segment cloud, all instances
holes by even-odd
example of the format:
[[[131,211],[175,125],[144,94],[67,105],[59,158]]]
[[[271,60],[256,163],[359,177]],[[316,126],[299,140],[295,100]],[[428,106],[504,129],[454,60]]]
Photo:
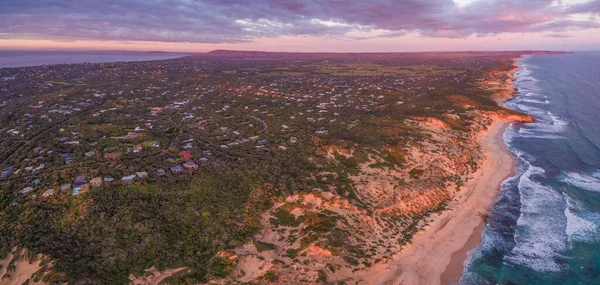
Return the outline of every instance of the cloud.
[[[600,0],[593,0],[587,2],[571,5],[568,9],[568,13],[583,13],[600,14]]]
[[[551,34],[547,34],[543,35],[546,37],[553,38],[570,38],[574,37],[572,35],[556,33],[549,33]]]
[[[507,1],[497,0],[478,0],[459,7],[453,0],[383,0],[361,1],[339,0],[258,0],[248,1],[226,0],[170,0],[162,1],[140,0],[70,1],[64,0],[6,0],[0,3],[0,38],[23,38],[65,40],[107,40],[209,43],[238,43],[252,41],[258,38],[274,38],[284,36],[345,37],[351,32],[387,31],[376,35],[361,38],[386,37],[398,37],[412,32],[427,37],[460,38],[472,35],[490,35],[503,33],[552,32],[599,28],[597,20],[573,20],[569,15],[581,13],[600,13],[600,0],[571,5],[556,5],[554,0]]]

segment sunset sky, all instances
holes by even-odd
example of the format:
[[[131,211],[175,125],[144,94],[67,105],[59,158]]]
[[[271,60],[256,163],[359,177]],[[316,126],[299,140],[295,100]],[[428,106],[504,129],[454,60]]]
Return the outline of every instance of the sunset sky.
[[[386,51],[500,50],[542,49],[547,50],[600,50],[600,0],[395,0],[352,1],[338,0],[245,0],[241,1],[223,0],[182,0],[154,1],[138,0],[70,1],[0,0],[0,50],[38,49],[97,49],[154,51],[203,52],[216,49],[279,51],[375,52]]]

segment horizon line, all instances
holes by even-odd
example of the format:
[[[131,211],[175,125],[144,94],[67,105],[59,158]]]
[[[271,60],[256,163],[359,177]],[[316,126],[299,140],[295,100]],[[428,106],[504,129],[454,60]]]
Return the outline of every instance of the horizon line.
[[[207,54],[218,51],[225,52],[244,52],[267,53],[287,53],[310,54],[367,54],[418,53],[450,53],[501,52],[571,52],[600,51],[600,50],[590,49],[558,50],[560,49],[517,49],[465,50],[433,50],[411,51],[361,51],[343,52],[321,51],[313,51],[309,52],[299,51],[271,51],[265,50],[235,49],[216,49],[203,52],[201,51],[176,51],[154,50],[145,50],[93,49],[4,49],[0,48],[0,52],[11,52],[9,51],[22,52],[28,51],[35,52],[120,52],[143,53],[160,53],[183,54]]]

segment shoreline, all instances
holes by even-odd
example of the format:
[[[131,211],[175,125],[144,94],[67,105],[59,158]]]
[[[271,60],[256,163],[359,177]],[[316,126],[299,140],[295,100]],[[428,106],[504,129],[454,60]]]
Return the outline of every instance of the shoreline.
[[[487,157],[484,163],[492,163],[485,171],[493,171],[496,169],[503,172],[499,175],[503,177],[494,187],[494,196],[486,208],[486,215],[496,198],[501,187],[502,182],[515,174],[515,169],[517,162],[512,152],[508,147],[504,139],[504,134],[512,121],[500,120],[495,120],[490,127],[490,131],[484,143],[487,147],[486,152],[486,156],[495,151],[491,156],[501,156],[500,160],[489,162],[495,158]],[[468,252],[478,246],[481,241],[483,232],[486,224],[482,217],[480,222],[474,229],[464,245],[458,250],[452,253],[450,261],[441,275],[440,280],[440,284],[458,284],[464,270],[464,264],[468,257]],[[510,156],[510,169],[502,167],[506,160],[506,156]],[[494,166],[499,164],[500,167],[496,168]],[[493,129],[495,126],[496,130]]]
[[[399,268],[403,274],[393,279],[395,284],[457,284],[463,272],[464,262],[467,258],[467,252],[478,245],[485,225],[482,216],[486,214],[496,198],[502,182],[515,173],[516,160],[504,142],[504,134],[507,128],[512,121],[496,119],[478,140],[486,155],[479,171],[470,176],[466,189],[459,194],[459,198],[452,210],[443,213],[425,230],[415,236],[410,247],[404,250],[404,254],[400,253],[398,258],[408,255],[400,261]],[[422,260],[427,260],[426,264]]]
[[[482,235],[486,224],[483,218],[480,223],[474,230],[462,248],[452,253],[451,260],[440,277],[440,283],[453,285],[458,284],[464,271],[464,264],[468,257],[468,252],[478,246],[482,239]],[[512,161],[511,172],[497,185],[493,202],[501,189],[502,182],[508,178],[515,175],[517,160],[504,139],[504,135],[508,127],[513,121],[509,121],[503,120],[504,124],[501,131],[496,133],[490,131],[488,140],[496,140],[497,147],[512,157]],[[518,65],[518,61],[525,56],[520,56],[513,60],[513,69],[508,72],[509,77],[506,82],[507,87],[513,87],[516,80],[515,73],[522,68]],[[513,98],[516,92],[512,91],[501,95],[497,101],[498,105],[502,105]],[[490,128],[499,121],[496,118]],[[493,205],[489,204],[488,209]],[[503,142],[499,143],[500,139]]]
[[[345,279],[350,284],[421,284],[426,285],[445,284],[458,284],[463,273],[468,252],[480,244],[485,227],[484,216],[488,214],[489,210],[496,199],[504,181],[516,173],[517,159],[504,140],[504,135],[510,124],[521,122],[527,123],[534,119],[528,115],[504,114],[496,114],[491,117],[492,123],[477,135],[476,142],[481,146],[484,157],[477,171],[467,176],[467,181],[462,191],[457,194],[451,205],[451,209],[430,217],[432,221],[414,236],[410,244],[392,256],[390,262],[374,266],[368,270]],[[509,76],[501,85],[494,98],[500,107],[507,101],[513,98],[516,93],[514,88],[515,74],[520,68],[517,61],[523,56],[513,59],[513,68],[505,73]]]
[[[509,125],[516,121],[494,115],[492,124],[487,129],[478,135],[477,142],[482,147],[485,157],[480,167],[475,173],[471,174],[464,190],[457,194],[457,199],[453,201],[451,209],[431,217],[433,221],[413,237],[412,242],[399,252],[393,255],[389,263],[376,265],[367,270],[343,279],[348,284],[421,284],[425,285],[446,284],[457,284],[463,272],[463,264],[467,257],[467,252],[478,245],[485,225],[482,216],[486,214],[496,198],[502,182],[515,173],[516,159],[505,143],[504,134]]]

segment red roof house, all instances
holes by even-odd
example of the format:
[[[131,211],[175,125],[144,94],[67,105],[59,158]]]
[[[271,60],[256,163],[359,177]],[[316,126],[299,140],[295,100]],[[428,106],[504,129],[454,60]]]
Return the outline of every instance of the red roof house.
[[[182,151],[178,154],[181,156],[186,160],[190,160],[192,158],[191,154],[185,151]]]
[[[108,153],[104,154],[104,158],[109,158],[113,159],[117,158],[122,154],[119,152],[114,152],[112,153]]]

